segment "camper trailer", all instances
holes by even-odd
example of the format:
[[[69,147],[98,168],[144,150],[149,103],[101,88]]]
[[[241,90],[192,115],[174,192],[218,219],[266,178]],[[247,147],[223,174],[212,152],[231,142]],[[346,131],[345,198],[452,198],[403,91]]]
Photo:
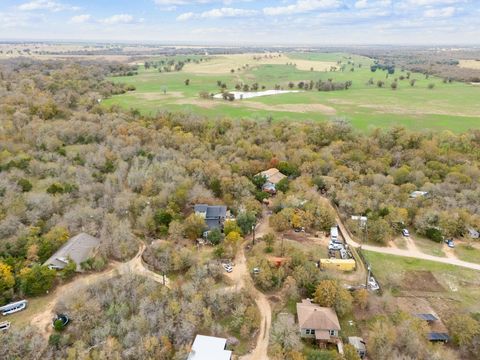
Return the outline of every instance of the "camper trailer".
[[[336,225],[335,227],[331,227],[330,233],[331,241],[334,243],[341,243],[341,242],[338,237],[338,229]]]
[[[27,307],[27,300],[22,300],[20,301],[8,304],[2,307],[0,307],[0,311],[3,316],[9,315],[23,310]]]

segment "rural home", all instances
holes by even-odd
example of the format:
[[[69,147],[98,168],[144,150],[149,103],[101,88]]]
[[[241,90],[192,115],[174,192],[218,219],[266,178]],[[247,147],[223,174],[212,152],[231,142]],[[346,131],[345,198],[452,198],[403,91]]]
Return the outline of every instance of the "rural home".
[[[262,190],[269,193],[274,194],[276,193],[276,186],[279,182],[285,178],[286,178],[286,175],[282,174],[279,170],[275,168],[271,168],[256,175],[254,176],[261,176],[265,177],[266,181],[262,188]]]
[[[191,351],[187,360],[231,360],[232,352],[228,350],[225,350],[226,346],[226,339],[222,338],[201,335],[197,335],[194,341],[192,346]]]
[[[325,345],[327,343],[337,343],[338,341],[339,331],[341,330],[338,318],[334,310],[330,308],[322,307],[312,303],[310,299],[303,299],[301,303],[297,303],[297,313],[300,332],[302,338],[309,338],[316,339],[319,345]]]
[[[77,272],[82,272],[81,263],[94,256],[100,244],[100,240],[85,233],[81,233],[71,238],[57,251],[43,264],[46,266],[60,270],[66,267],[70,259],[77,264]]]
[[[207,226],[208,230],[217,229],[222,229],[225,220],[227,216],[227,207],[223,205],[212,206],[204,204],[197,204],[194,208],[195,214],[200,216],[204,218]]]
[[[352,345],[356,350],[360,358],[363,359],[366,355],[366,344],[363,338],[354,336],[352,337],[348,337],[348,343]]]

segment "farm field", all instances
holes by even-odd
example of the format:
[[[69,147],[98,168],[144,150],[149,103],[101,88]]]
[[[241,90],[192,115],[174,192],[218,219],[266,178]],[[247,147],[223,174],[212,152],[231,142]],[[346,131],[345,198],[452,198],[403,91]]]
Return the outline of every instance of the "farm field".
[[[307,121],[320,121],[335,118],[345,118],[356,128],[366,132],[377,127],[388,127],[400,125],[416,130],[430,129],[463,132],[479,126],[480,114],[480,87],[457,82],[443,83],[442,79],[431,77],[427,80],[423,74],[412,73],[409,79],[417,79],[415,86],[410,86],[406,70],[396,69],[395,74],[387,76],[387,72],[382,70],[371,72],[372,59],[364,57],[340,53],[317,54],[313,53],[293,53],[289,54],[273,54],[265,58],[258,54],[189,57],[197,60],[185,64],[181,71],[159,72],[156,68],[140,66],[138,75],[122,77],[111,77],[112,81],[134,85],[137,90],[103,100],[105,106],[118,105],[127,109],[136,109],[145,114],[153,114],[160,111],[183,111],[205,116],[239,118]],[[198,95],[202,92],[216,94],[221,92],[218,82],[226,84],[228,91],[235,91],[235,84],[249,84],[258,83],[260,89],[274,89],[275,85],[288,90],[290,81],[295,84],[294,90],[298,90],[298,82],[325,81],[329,79],[336,82],[352,81],[351,89],[326,92],[314,90],[231,101],[220,99],[203,99]],[[392,90],[390,84],[398,77],[398,90]],[[185,62],[186,56],[167,59]],[[376,86],[379,80],[386,82],[382,89]],[[167,58],[154,58],[150,61],[159,61]],[[374,85],[367,84],[371,78]],[[328,71],[335,66],[337,71]],[[189,84],[184,83],[188,78]]]
[[[462,308],[472,312],[480,312],[480,305],[477,300],[480,295],[480,285],[477,271],[462,268],[455,266],[417,259],[401,257],[364,251],[364,255],[371,265],[375,275],[384,289],[390,289],[400,296],[405,293],[409,296],[423,297],[433,299],[442,299],[433,303],[441,308],[436,311],[452,311],[456,308]],[[383,269],[389,269],[388,273]]]

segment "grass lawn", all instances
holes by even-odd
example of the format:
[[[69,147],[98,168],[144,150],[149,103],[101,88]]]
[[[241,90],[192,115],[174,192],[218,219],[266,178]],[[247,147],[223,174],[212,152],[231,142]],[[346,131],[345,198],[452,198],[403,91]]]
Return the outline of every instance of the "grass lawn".
[[[434,278],[440,285],[439,291],[433,292],[436,298],[445,297],[454,300],[457,305],[472,312],[480,312],[480,303],[477,301],[480,297],[480,272],[456,266],[424,260],[390,255],[366,251],[362,251],[372,266],[373,271],[381,284],[384,288],[391,285],[392,276],[402,279],[407,273],[422,272],[430,272]],[[408,284],[402,282],[396,285],[405,293],[411,293],[412,290],[408,288]]]
[[[413,239],[416,245],[419,249],[421,251],[424,253],[435,256],[444,257],[446,256],[442,249],[443,245],[443,243],[438,243],[426,238],[416,235]]]
[[[54,297],[53,292],[44,296],[33,298],[28,299],[28,304],[26,309],[17,313],[7,316],[3,317],[2,321],[10,321],[12,325],[16,328],[23,328],[27,327],[30,323],[33,316],[38,314],[46,307],[49,302],[53,301]]]
[[[455,246],[455,253],[458,258],[464,261],[475,263],[480,263],[480,250],[474,247],[464,244],[460,244]]]
[[[384,71],[371,72],[372,59],[341,53],[294,53],[283,55],[281,59],[253,61],[251,55],[211,56],[208,61],[198,64],[190,63],[180,72],[160,72],[152,68],[146,70],[140,66],[138,75],[127,77],[112,77],[111,81],[135,85],[137,90],[103,100],[104,106],[118,105],[127,109],[135,108],[146,114],[154,114],[160,111],[181,111],[209,117],[247,118],[257,120],[274,119],[272,120],[324,121],[336,116],[349,120],[354,127],[362,131],[369,131],[377,127],[389,127],[399,125],[420,131],[425,129],[463,132],[479,126],[480,110],[478,106],[480,88],[461,83],[444,84],[441,79],[432,77],[427,80],[423,74],[412,73],[409,78],[418,80],[414,87],[410,86],[408,79],[400,80],[400,76],[407,77],[407,72],[398,71],[387,78]],[[245,101],[202,100],[198,97],[199,92],[219,93],[217,81],[227,84],[227,89],[233,90],[236,83],[252,84],[256,82],[267,89],[272,89],[277,85],[287,89],[289,82],[329,81],[339,82],[352,81],[352,87],[348,90],[327,92],[309,91],[274,96],[260,97]],[[305,65],[317,62],[321,64],[333,63],[345,66],[345,71],[306,70]],[[249,67],[231,73],[230,69],[238,62],[249,63]],[[398,77],[398,88],[395,92],[389,86]],[[375,84],[380,80],[385,81],[385,87],[379,89]],[[369,79],[373,79],[374,85],[367,85]],[[298,63],[297,68],[286,63]],[[434,84],[434,89],[428,89],[428,84]],[[189,85],[184,84],[186,79],[191,80]]]

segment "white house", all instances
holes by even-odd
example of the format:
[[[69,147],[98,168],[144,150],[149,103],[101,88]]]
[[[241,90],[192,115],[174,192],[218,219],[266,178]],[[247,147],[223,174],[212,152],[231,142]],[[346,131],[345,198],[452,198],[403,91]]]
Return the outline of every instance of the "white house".
[[[215,337],[201,335],[197,335],[192,345],[191,351],[187,360],[231,360],[232,355],[232,351],[226,350],[225,351],[227,339]]]

